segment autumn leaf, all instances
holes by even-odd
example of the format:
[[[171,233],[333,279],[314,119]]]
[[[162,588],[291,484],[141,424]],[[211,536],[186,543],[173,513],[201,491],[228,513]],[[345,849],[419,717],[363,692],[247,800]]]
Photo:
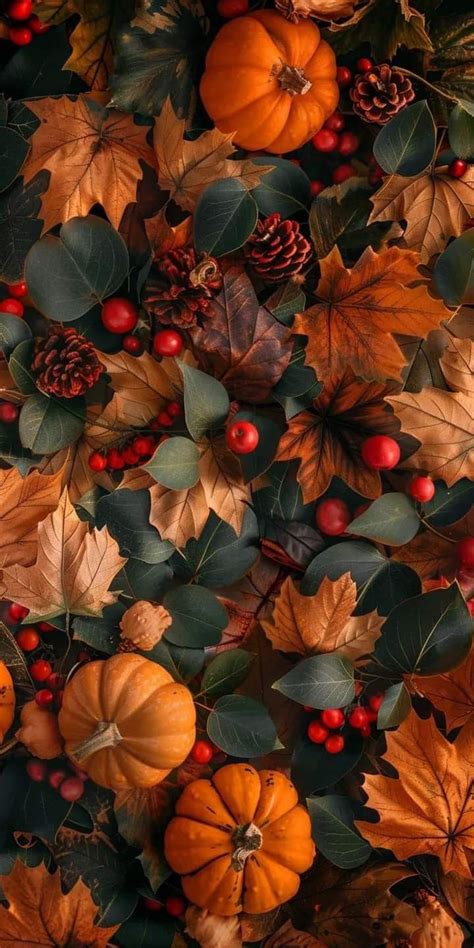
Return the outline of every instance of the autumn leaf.
[[[443,576],[450,580],[454,579],[459,568],[459,564],[456,552],[456,545],[458,541],[466,536],[474,534],[474,506],[461,518],[452,524],[436,528],[436,533],[429,529],[418,534],[412,541],[393,551],[391,558],[409,566],[417,572],[421,579],[427,579],[434,576]]]
[[[3,947],[21,948],[55,948],[60,945],[81,946],[92,948],[106,948],[119,926],[103,928],[94,924],[97,908],[86,885],[80,879],[67,894],[63,894],[59,869],[50,875],[44,863],[30,868],[18,859],[9,874],[0,876],[2,892],[9,904],[8,909],[0,905],[0,941]]]
[[[474,342],[468,338],[462,339],[455,337],[451,337],[449,343],[440,360],[441,368],[445,379],[452,390],[461,392],[468,396],[474,396]]]
[[[122,790],[115,794],[114,809],[119,831],[128,844],[141,851],[140,861],[154,891],[158,888],[167,876],[169,871],[158,846],[160,825],[166,825],[173,814],[171,790],[168,782],[146,789]]]
[[[188,216],[179,224],[175,226],[170,225],[167,219],[166,212],[166,206],[164,206],[152,217],[145,220],[144,223],[146,234],[151,247],[154,259],[158,259],[167,253],[171,250],[182,248],[192,241],[192,217]]]
[[[119,26],[129,21],[134,7],[132,0],[73,0],[73,12],[81,17],[69,38],[73,51],[63,67],[80,75],[91,89],[106,90],[113,67],[115,34]]]
[[[189,539],[198,537],[204,528],[209,512],[208,502],[202,486],[200,482],[188,490],[174,491],[158,484],[154,485],[150,488],[151,507],[150,512],[150,523],[158,529],[162,540],[168,540],[179,548],[184,547]]]
[[[7,470],[0,470],[0,533],[1,537],[0,560],[0,568],[15,564],[27,565],[35,561],[37,547],[37,524],[57,508],[62,489],[63,472],[59,470],[50,476],[34,470],[24,478],[15,467]]]
[[[245,485],[239,461],[229,450],[225,444],[224,438],[214,438],[213,440],[203,444],[203,450],[198,464],[201,483],[208,506],[222,519],[232,526],[236,532],[240,533],[246,505],[250,503],[250,488]]]
[[[120,556],[118,545],[105,528],[89,531],[87,523],[80,521],[65,489],[60,499],[59,506],[41,522],[38,528],[38,553],[36,562],[33,566],[12,565],[3,568],[0,581],[0,596],[7,596],[29,608],[31,622],[38,618],[50,618],[67,613],[78,615],[100,615],[103,607],[116,601],[116,596],[109,591],[110,584],[127,560]]]
[[[40,20],[48,25],[55,26],[60,24],[74,14],[74,6],[75,0],[41,0],[36,5],[36,12]]]
[[[438,168],[432,173],[409,177],[398,175],[391,175],[371,198],[374,207],[367,224],[382,221],[407,221],[403,239],[407,247],[419,251],[422,262],[426,262],[435,254],[439,253],[444,249],[449,238],[461,235],[468,221],[474,214],[474,168],[470,165],[462,178],[455,179],[446,173],[446,168]]]
[[[269,938],[265,942],[265,948],[327,948],[327,944],[309,933],[295,929],[290,919]]]
[[[73,217],[86,215],[95,203],[101,204],[112,224],[117,228],[127,204],[135,200],[138,183],[142,177],[140,159],[153,166],[155,161],[153,151],[146,141],[147,127],[136,125],[132,116],[105,108],[90,97],[82,95],[74,99],[64,96],[29,101],[29,108],[41,123],[31,139],[32,149],[22,172],[26,184],[43,168],[50,172],[50,182],[47,192],[43,195],[41,215],[46,230]]]
[[[421,720],[413,710],[396,731],[386,733],[387,748],[384,759],[398,771],[398,778],[367,774],[363,787],[368,797],[367,805],[379,813],[379,823],[369,823],[363,820],[356,821],[359,831],[374,846],[392,850],[398,859],[403,860],[422,854],[430,854],[438,857],[445,872],[454,871],[467,878],[471,877],[469,862],[474,848],[474,801],[472,797],[472,775],[474,764],[473,721],[464,727],[454,743],[449,743],[437,728],[432,718]]]
[[[115,393],[117,414],[123,424],[142,428],[165,407],[165,403],[175,398],[177,393],[182,390],[182,377],[174,359],[164,359],[159,362],[145,351],[139,359],[123,351],[113,354],[100,353],[101,360],[111,378],[111,383]]]
[[[444,713],[446,720],[446,726],[448,731],[466,724],[474,717],[474,647],[461,665],[447,673],[425,678],[414,676],[409,681],[410,689],[426,698],[438,709]]]
[[[344,573],[335,582],[325,576],[316,594],[309,596],[302,595],[291,577],[286,578],[276,599],[271,620],[263,620],[261,624],[273,647],[285,652],[296,652],[302,655],[335,652],[346,657],[356,664],[364,655],[370,654],[378,637],[383,620],[376,612],[361,616],[352,616],[356,606],[357,588],[349,573]]]
[[[355,375],[370,380],[401,379],[401,370],[407,362],[392,333],[424,338],[451,314],[442,301],[434,298],[428,293],[427,284],[418,269],[420,258],[415,252],[392,247],[376,253],[369,246],[350,271],[344,267],[340,252],[337,246],[320,262],[321,277],[315,293],[318,301],[306,311],[296,316],[293,326],[293,333],[307,335],[306,362],[314,368],[318,377],[325,381],[328,376],[343,373],[349,364]]]
[[[266,308],[260,306],[250,280],[242,270],[236,267],[232,267],[224,274],[222,292],[210,302],[205,328],[193,327],[190,333],[195,353],[203,369],[217,378],[238,398],[253,403],[264,401],[289,364],[293,347],[290,330],[277,321]]]
[[[420,442],[420,446],[402,466],[412,469],[422,470],[435,478],[442,478],[449,487],[463,477],[474,478],[474,397],[458,393],[448,392],[428,386],[417,394],[406,392],[386,398],[387,402],[392,405],[396,415],[400,421],[402,431],[413,436]]]
[[[379,474],[365,466],[361,459],[360,451],[362,442],[369,436],[375,434],[393,434],[399,429],[395,418],[385,409],[384,398],[391,390],[378,383],[357,382],[351,369],[346,369],[340,378],[334,376],[326,378],[323,391],[314,401],[312,410],[302,412],[289,420],[287,430],[281,438],[276,458],[277,461],[301,459],[297,476],[302,489],[304,502],[308,503],[316,499],[327,490],[335,473],[354,490],[366,497],[373,498],[378,497],[382,489]]]

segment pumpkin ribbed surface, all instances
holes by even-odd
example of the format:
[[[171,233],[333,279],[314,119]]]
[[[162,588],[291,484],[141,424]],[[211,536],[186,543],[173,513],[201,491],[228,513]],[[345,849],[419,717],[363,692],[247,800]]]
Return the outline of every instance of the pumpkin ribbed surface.
[[[0,662],[0,743],[2,743],[6,734],[12,725],[14,720],[16,699],[12,677],[7,667],[2,660]]]

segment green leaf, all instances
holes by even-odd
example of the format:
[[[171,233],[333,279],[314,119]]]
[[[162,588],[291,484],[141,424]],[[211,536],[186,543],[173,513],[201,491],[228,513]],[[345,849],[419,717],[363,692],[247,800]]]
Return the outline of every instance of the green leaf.
[[[186,580],[194,579],[194,581],[211,588],[216,588],[232,584],[244,576],[258,557],[258,524],[253,510],[247,509],[244,518],[241,532],[238,536],[234,529],[212,512],[209,516],[206,525],[199,538],[189,540],[184,549],[174,556],[171,565],[176,574]]]
[[[354,675],[351,663],[345,658],[336,654],[324,654],[310,657],[301,661],[284,676],[280,679],[273,683],[272,687],[294,701],[317,709],[345,707],[354,699]]]
[[[282,434],[282,427],[270,418],[253,410],[240,411],[233,416],[233,422],[245,420],[250,422],[257,428],[259,435],[259,441],[255,450],[246,455],[242,455],[240,459],[245,481],[249,482],[268,470],[275,456],[280,438]]]
[[[344,869],[356,868],[366,862],[372,851],[371,846],[362,838],[354,827],[354,817],[350,801],[345,797],[337,795],[327,795],[323,797],[309,797],[306,801],[312,824],[312,835],[318,849],[332,864]]]
[[[204,694],[213,699],[234,691],[245,679],[255,658],[255,656],[243,649],[236,648],[219,653],[206,668],[202,678],[201,689]]]
[[[106,606],[101,617],[75,617],[73,621],[73,638],[85,643],[98,652],[103,652],[110,655],[115,654],[120,640],[119,623],[127,607],[120,601],[110,606]]]
[[[54,320],[69,322],[83,315],[99,302],[112,295],[121,285],[128,275],[129,264],[127,247],[122,238],[110,223],[95,216],[73,218],[62,225],[58,237],[47,235],[37,242],[28,253],[25,266],[25,276],[31,297],[36,307],[45,315]]]
[[[118,935],[121,948],[171,948],[177,932],[175,921],[164,916],[161,911],[156,918],[148,911],[138,911],[120,927]]]
[[[177,646],[167,641],[166,645],[176,670],[173,674],[176,679],[188,682],[201,672],[205,659],[205,653],[204,648],[194,648]]]
[[[174,551],[172,544],[168,541],[162,541],[158,532],[149,522],[150,508],[150,496],[148,490],[130,490],[124,488],[113,492],[103,497],[98,501],[96,511],[96,521],[98,528],[107,525],[109,531],[118,543],[122,554],[126,556],[130,556],[150,564],[157,564],[168,560]]]
[[[167,561],[155,564],[148,564],[141,560],[129,557],[125,565],[115,578],[111,588],[120,590],[123,596],[134,600],[145,599],[159,601],[170,586],[172,578],[172,572]]]
[[[430,163],[434,156],[436,145],[436,128],[433,117],[426,100],[420,100],[403,109],[387,124],[382,127],[375,140],[373,148],[374,156],[384,171],[390,174],[398,174],[408,176],[416,175],[424,170]]]
[[[282,218],[288,218],[302,212],[307,212],[310,199],[310,185],[309,178],[302,169],[288,160],[271,156],[271,162],[273,169],[262,177],[260,184],[252,190],[252,195],[256,202],[260,212],[266,216],[276,212],[281,214]],[[252,159],[255,164],[259,165],[268,166],[269,161],[265,156]]]
[[[284,325],[291,326],[296,313],[301,312],[306,308],[306,296],[301,287],[296,283],[288,282],[279,287],[269,298],[265,303],[265,307]]]
[[[0,303],[0,349],[7,358],[21,342],[32,340],[32,336],[31,329],[24,320],[13,315],[1,312],[1,300]]]
[[[61,825],[67,818],[71,810],[71,804],[61,798],[58,792],[51,787],[47,781],[39,783],[31,781],[26,771],[25,760],[8,760],[0,777],[0,819],[3,832],[10,827],[13,832],[36,835],[47,841],[54,839]]]
[[[179,587],[167,593],[163,603],[172,616],[172,625],[166,630],[165,635],[166,640],[177,645],[192,648],[199,648],[218,644],[221,638],[222,632],[228,623],[227,611],[212,592],[205,588],[193,585]]]
[[[0,275],[2,280],[13,283],[22,279],[26,255],[36,240],[40,237],[42,228],[42,220],[40,219],[41,195],[47,188],[49,177],[48,172],[40,172],[25,187],[21,178],[7,191],[0,195],[0,226],[2,237],[0,244]]]
[[[11,375],[21,393],[27,395],[34,394],[37,390],[35,379],[31,372],[30,368],[32,361],[34,349],[34,340],[30,339],[26,339],[18,344],[13,351],[9,359],[8,366]]]
[[[292,755],[291,772],[292,779],[301,794],[305,796],[335,785],[348,773],[354,769],[361,757],[364,749],[364,741],[359,734],[347,729],[344,733],[345,745],[343,751],[336,755],[328,754],[323,745],[313,744],[305,735],[295,747]]]
[[[204,190],[197,203],[194,218],[194,242],[197,250],[219,257],[239,249],[247,240],[255,228],[258,217],[258,206],[251,194],[238,178],[227,178],[213,183]]]
[[[474,115],[458,105],[453,110],[449,116],[448,125],[449,143],[451,148],[457,157],[471,161],[474,157]]]
[[[463,478],[448,488],[444,481],[439,480],[435,481],[436,490],[433,499],[424,505],[424,517],[435,526],[445,526],[453,523],[465,515],[472,506],[474,490],[472,482],[469,478]]]
[[[239,695],[226,695],[218,699],[208,717],[207,726],[207,732],[210,739],[225,753],[235,757],[242,757],[253,758],[266,754],[280,746],[275,726],[267,710],[258,702],[250,698]]]
[[[349,524],[348,530],[355,535],[362,536],[392,546],[401,546],[410,541],[417,534],[420,524],[420,517],[413,502],[406,494],[395,492],[390,492],[373,501],[367,510]]]
[[[321,393],[323,387],[316,377],[313,369],[305,363],[305,348],[296,342],[288,367],[271,393],[276,401],[283,407],[287,421],[306,408],[312,405],[313,400]]]
[[[399,726],[408,715],[412,707],[410,695],[404,683],[400,682],[389,687],[385,692],[383,702],[379,710],[377,720],[377,728],[381,730],[384,729]]]
[[[474,229],[471,228],[459,237],[451,242],[437,259],[433,272],[434,282],[438,292],[449,306],[458,306],[463,303],[467,305],[474,305]]]
[[[6,190],[16,179],[23,165],[29,150],[29,144],[18,132],[11,128],[3,126],[0,130],[0,191]]]
[[[170,438],[159,445],[152,458],[144,467],[157,483],[174,490],[181,490],[193,487],[199,480],[198,462],[199,458],[199,451],[194,442],[184,437],[176,436]]]
[[[22,407],[19,419],[19,435],[23,447],[28,448],[36,454],[51,454],[75,442],[80,436],[83,430],[85,421],[85,399],[81,396],[71,399],[57,399],[38,393],[31,396]]]
[[[229,399],[226,389],[218,380],[182,362],[178,362],[183,377],[184,387],[184,408],[186,425],[193,439],[198,442],[207,431],[223,424],[228,414],[229,408]]]

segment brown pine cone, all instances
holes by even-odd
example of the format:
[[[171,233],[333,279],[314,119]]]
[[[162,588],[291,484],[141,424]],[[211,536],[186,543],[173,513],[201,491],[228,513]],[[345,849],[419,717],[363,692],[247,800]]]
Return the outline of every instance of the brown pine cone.
[[[83,394],[97,382],[104,369],[97,356],[93,345],[73,328],[64,328],[60,326],[52,326],[47,337],[36,340],[33,361],[31,367],[39,389],[45,393],[64,398],[73,398]]]
[[[209,302],[221,288],[222,280],[218,263],[214,258],[207,256],[198,261],[194,248],[189,247],[170,251],[160,259],[155,260],[144,289],[143,305],[148,312],[156,316],[160,323],[185,328],[195,325],[199,318],[208,315]]]
[[[388,123],[394,115],[415,99],[415,93],[410,79],[398,70],[387,64],[382,64],[374,67],[366,73],[356,75],[353,86],[349,92],[353,105],[354,112],[367,122],[382,124]]]
[[[248,262],[256,274],[260,276],[267,282],[277,282],[293,277],[300,272],[309,261],[312,255],[312,248],[309,242],[300,232],[300,226],[295,220],[281,220],[280,213],[273,213],[262,221],[258,222],[255,231],[246,244],[245,253]]]

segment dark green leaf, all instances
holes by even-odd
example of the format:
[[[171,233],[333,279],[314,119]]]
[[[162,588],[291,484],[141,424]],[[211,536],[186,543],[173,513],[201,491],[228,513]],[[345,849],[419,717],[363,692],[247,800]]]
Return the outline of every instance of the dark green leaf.
[[[229,399],[226,389],[218,380],[180,361],[179,366],[182,373],[184,385],[184,405],[186,425],[191,435],[195,441],[199,441],[207,431],[221,425],[226,419],[229,409]]]
[[[240,411],[233,416],[233,421],[245,420],[250,422],[257,428],[259,435],[259,441],[255,450],[246,455],[242,455],[240,459],[245,481],[249,482],[265,472],[270,466],[275,456],[280,438],[284,430],[270,418],[255,411],[248,411]]]
[[[35,380],[30,368],[32,362],[34,347],[34,341],[31,339],[25,339],[16,346],[11,355],[8,362],[9,371],[19,390],[22,394],[29,395],[35,393],[37,389]]]
[[[336,784],[357,765],[364,748],[364,742],[360,735],[352,731],[344,732],[345,747],[338,755],[328,754],[323,745],[313,744],[306,736],[296,745],[292,757],[291,777],[294,783],[302,795],[306,796]]]
[[[474,503],[474,484],[467,478],[463,478],[448,488],[444,481],[435,481],[436,492],[432,500],[424,505],[424,517],[435,526],[445,526],[453,523],[465,515]]]
[[[95,650],[111,655],[116,653],[120,638],[119,623],[127,607],[123,603],[117,602],[110,606],[104,607],[102,617],[76,617],[73,621],[73,639],[82,641]]]
[[[235,757],[244,757],[251,758],[260,756],[278,748],[279,744],[275,727],[269,713],[259,702],[241,695],[225,695],[217,700],[207,720],[207,733],[211,740],[225,753]]]
[[[217,655],[206,668],[202,679],[201,688],[202,692],[213,699],[234,691],[245,679],[254,660],[255,656],[243,649],[236,648],[222,652]]]
[[[377,729],[384,729],[399,726],[408,715],[411,709],[411,700],[410,695],[404,683],[400,682],[389,687],[385,692],[383,702],[379,710],[377,720]]]
[[[199,480],[198,462],[199,458],[199,451],[194,442],[185,437],[175,436],[160,444],[151,459],[144,467],[157,483],[174,490],[181,490],[193,487]]]
[[[40,172],[25,187],[21,178],[8,191],[0,195],[0,226],[2,237],[0,244],[0,277],[7,282],[15,282],[22,279],[25,259],[28,252],[34,243],[40,236],[42,228],[40,217],[41,200],[40,196],[47,188],[49,177],[48,172]]]
[[[168,918],[163,918],[163,911],[156,917],[149,912],[137,912],[121,926],[117,936],[120,948],[171,948],[176,934],[176,924]]]
[[[248,508],[244,516],[241,534],[237,535],[234,529],[227,523],[211,513],[199,538],[190,540],[179,554],[174,555],[171,564],[176,574],[186,580],[193,579],[201,584],[212,588],[216,588],[232,584],[246,574],[258,556],[258,527],[255,514]]]
[[[148,490],[138,490],[120,489],[101,498],[97,504],[96,515],[97,527],[107,526],[109,531],[118,543],[122,554],[126,556],[131,556],[150,564],[156,564],[164,562],[172,555],[174,548],[169,541],[161,541],[158,531],[149,523],[150,505],[150,496]]]
[[[471,161],[474,157],[474,115],[457,105],[450,114],[448,127],[449,141],[451,147],[457,157]]]
[[[395,492],[390,492],[373,501],[365,512],[350,523],[348,529],[352,534],[365,537],[390,546],[401,546],[410,541],[417,534],[420,524],[420,519],[413,502],[406,494]]]
[[[388,123],[381,128],[374,142],[373,151],[376,160],[386,173],[412,176],[422,172],[431,162],[434,156],[436,145],[436,128],[433,117],[425,99],[414,103],[403,109]]]
[[[187,682],[195,677],[202,669],[205,659],[205,653],[204,648],[196,648],[180,647],[168,642],[165,642],[176,671],[171,672],[175,679]]]
[[[120,590],[123,596],[135,600],[144,599],[159,601],[170,586],[172,577],[172,572],[167,562],[148,564],[141,560],[130,557],[125,565],[117,575],[112,585],[112,589]]]
[[[218,644],[223,630],[228,623],[228,615],[226,610],[213,593],[203,587],[191,585],[179,587],[167,593],[164,599],[164,605],[171,615],[173,620],[172,625],[166,630],[165,635],[166,640],[176,645],[194,648],[199,648]]]
[[[255,164],[264,166],[273,165],[273,170],[262,176],[261,183],[251,192],[261,213],[266,216],[276,212],[281,214],[282,218],[289,218],[303,211],[307,213],[310,197],[310,184],[309,179],[302,169],[288,160],[272,156],[270,160],[265,157],[258,157],[253,160]]]
[[[279,287],[269,298],[265,304],[266,308],[284,325],[288,326],[292,325],[294,316],[305,309],[306,305],[306,297],[300,285],[291,281]]]
[[[218,181],[207,187],[199,198],[194,215],[194,242],[198,252],[205,252],[217,257],[233,252],[244,244],[255,228],[258,216],[257,206],[251,194],[238,178],[227,178]]]
[[[313,400],[319,395],[323,387],[316,377],[313,369],[305,363],[305,348],[299,344],[295,344],[289,365],[273,390],[272,395],[283,407],[287,421],[312,404]]]
[[[19,422],[19,432],[22,445],[37,454],[51,454],[75,442],[80,436],[84,428],[85,416],[85,399],[81,396],[71,399],[57,399],[37,393],[28,398],[21,411]]]
[[[68,40],[66,28],[64,24],[42,35],[36,35],[33,43],[17,50],[0,72],[0,87],[6,94],[18,99],[39,97],[86,91],[85,83],[71,72],[62,68],[71,52]]]
[[[467,305],[474,305],[474,230],[472,228],[450,243],[436,261],[433,274],[435,285],[438,292],[449,306],[457,306],[463,303]]]
[[[350,801],[345,797],[337,795],[327,795],[323,797],[309,797],[306,801],[311,819],[313,837],[319,851],[333,864],[344,869],[350,869],[361,865],[369,858],[372,848],[359,834],[354,826],[354,817]]]
[[[8,760],[0,777],[0,820],[3,831],[8,828],[18,833],[30,833],[41,837],[45,840],[53,840],[60,826],[66,820],[71,809],[71,804],[62,799],[58,792],[49,786],[49,782],[34,783],[29,777],[26,771],[26,760]]]
[[[31,329],[25,321],[13,315],[1,312],[1,300],[0,303],[0,349],[7,358],[20,343],[31,340],[32,336]]]
[[[23,165],[29,150],[29,146],[23,137],[18,132],[11,128],[3,126],[0,130],[0,191],[4,191],[15,181]]]
[[[275,682],[272,687],[298,703],[318,709],[346,707],[354,698],[354,675],[351,663],[345,658],[336,654],[321,654],[302,660],[283,677]]]
[[[356,189],[351,180],[346,187],[345,193],[341,193],[339,188],[328,188],[312,202],[309,218],[310,230],[317,258],[324,258],[344,233],[365,226],[369,215],[371,206],[368,199],[370,192],[365,182],[365,189],[360,188],[360,178]]]

